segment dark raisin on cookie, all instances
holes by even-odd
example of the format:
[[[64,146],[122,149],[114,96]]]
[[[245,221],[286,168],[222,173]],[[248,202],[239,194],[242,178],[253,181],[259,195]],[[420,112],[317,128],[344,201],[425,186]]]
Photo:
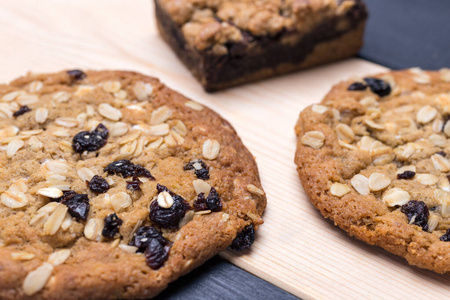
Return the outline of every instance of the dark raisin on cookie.
[[[85,78],[86,78],[87,75],[82,71],[77,69],[73,69],[75,70],[71,70],[67,71],[67,72],[72,80],[81,80]]]
[[[389,95],[391,92],[391,88],[389,84],[385,81],[380,79],[369,77],[365,78],[364,79],[364,80],[371,90],[374,93],[382,97]]]
[[[106,144],[109,131],[104,125],[100,123],[94,130],[90,131],[84,131],[80,132],[73,137],[73,141],[72,147],[76,153],[81,153],[85,151],[96,151],[102,147]]]
[[[446,242],[450,241],[450,227],[446,232],[445,234],[440,237],[440,240]]]
[[[96,176],[92,177],[91,181],[86,181],[87,184],[89,188],[92,192],[99,193],[104,193],[109,190],[110,186],[106,180],[100,176],[98,175],[94,175]]]
[[[157,225],[162,228],[166,228],[173,229],[178,228],[179,223],[184,216],[187,211],[191,208],[188,202],[178,195],[168,190],[167,187],[158,184],[157,187],[158,193],[163,191],[167,191],[171,195],[173,199],[173,205],[169,208],[164,208],[159,205],[157,200],[155,200],[151,203],[149,216],[151,221]]]
[[[199,193],[201,194],[198,194],[197,198],[194,202],[193,205],[194,211],[199,211],[208,210],[208,207],[206,201],[205,194],[203,193]]]
[[[253,224],[246,226],[235,238],[230,246],[231,249],[237,251],[242,251],[250,248],[253,243],[254,243],[255,239],[255,232]]]
[[[438,154],[444,157],[446,157],[446,153],[444,151],[440,151],[435,153]]]
[[[149,226],[143,226],[139,228],[138,228],[132,239],[130,243],[131,246],[134,246],[138,248],[137,252],[144,252],[146,248],[149,244],[152,239],[156,239],[160,241],[160,243],[166,243],[167,241],[162,235],[160,231],[159,232],[156,228]]]
[[[183,169],[186,171],[189,170],[195,170],[194,172],[197,177],[197,178],[201,179],[206,180],[210,178],[209,174],[209,170],[208,166],[201,160],[200,159],[192,161],[185,165]]]
[[[217,212],[222,210],[222,202],[217,192],[214,187],[211,187],[210,193],[206,199],[206,202],[209,209],[214,212]]]
[[[123,159],[121,160],[115,161],[107,165],[104,169],[104,171],[111,175],[115,174],[116,175],[120,175],[125,178],[126,177],[131,177],[134,173],[134,164],[129,160]]]
[[[102,231],[102,235],[107,238],[114,238],[119,231],[119,227],[121,226],[123,222],[116,214],[117,213],[113,213],[104,218],[105,225]]]
[[[32,110],[26,105],[22,106],[21,106],[18,111],[17,111],[13,113],[13,117],[17,117],[22,115]]]
[[[208,210],[210,210],[214,212],[217,212],[222,210],[222,203],[216,190],[212,187],[211,188],[210,192],[206,198],[205,197],[204,193],[200,193],[198,196],[197,200],[195,200],[193,205],[195,211]]]
[[[134,176],[139,177],[144,177],[148,178],[152,180],[156,180],[155,179],[152,175],[149,170],[148,170],[142,166],[138,165],[134,165]]]
[[[161,232],[155,228],[150,226],[141,226],[136,232],[131,240],[130,245],[138,248],[137,252],[145,252],[146,262],[149,267],[155,270],[160,268],[164,263],[167,260],[172,243],[168,240],[162,236]]]
[[[60,202],[68,207],[68,211],[72,217],[74,217],[78,220],[87,220],[90,208],[89,197],[85,194],[79,194],[72,190],[67,191],[63,191],[63,196],[53,199],[53,201]]]
[[[414,177],[416,173],[413,171],[408,170],[406,171],[402,172],[404,173],[397,174],[397,179],[410,179]]]
[[[56,198],[50,198],[50,201],[53,202],[58,202],[60,203],[65,197],[69,197],[72,194],[76,194],[76,192],[72,190],[65,190],[67,191],[63,191],[63,196]]]
[[[110,175],[114,174],[119,175],[125,178],[134,176],[135,177],[145,177],[155,181],[155,179],[152,175],[149,170],[140,165],[136,165],[129,160],[123,159],[122,160],[114,161],[104,168],[104,171]]]
[[[158,183],[157,184],[157,188],[156,186],[158,194],[164,191],[165,191],[171,194],[172,192],[165,186]]]
[[[145,255],[147,265],[152,269],[155,270],[161,268],[164,263],[168,258],[171,246],[171,243],[165,244],[165,245],[161,243],[156,239],[151,239],[149,244],[145,251],[144,255]]]
[[[132,181],[126,181],[127,185],[126,184],[126,188],[132,191],[134,191],[141,190],[140,184],[141,186],[142,182],[139,179],[139,178],[135,176],[133,176]]]
[[[359,82],[355,82],[351,84],[348,88],[349,91],[362,91],[367,89],[367,86],[363,83]]]
[[[428,228],[428,222],[429,212],[428,208],[424,202],[422,201],[412,200],[407,203],[401,206],[401,212],[403,212],[407,217],[410,223],[413,224],[420,226],[426,231]]]

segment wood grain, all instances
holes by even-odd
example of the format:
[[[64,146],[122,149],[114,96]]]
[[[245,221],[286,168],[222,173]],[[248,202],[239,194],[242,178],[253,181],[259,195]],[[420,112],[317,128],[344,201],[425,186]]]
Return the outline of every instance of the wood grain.
[[[257,160],[268,199],[268,206],[264,216],[265,223],[258,232],[257,241],[250,252],[239,256],[229,252],[221,254],[231,262],[265,279],[298,296],[309,299],[363,299],[448,298],[450,277],[411,267],[403,260],[375,247],[368,246],[349,237],[330,222],[325,220],[309,202],[298,179],[293,161],[295,146],[294,126],[300,111],[309,104],[320,101],[333,84],[347,77],[383,71],[383,67],[360,60],[354,59],[213,94],[206,94],[195,80],[158,36],[153,18],[152,4],[150,0],[121,1],[117,0],[42,1],[24,0],[16,1],[0,0],[0,40],[3,46],[0,61],[0,82],[6,82],[27,72],[52,72],[67,68],[100,69],[122,69],[133,70],[158,77],[170,87],[216,110],[232,123]]]

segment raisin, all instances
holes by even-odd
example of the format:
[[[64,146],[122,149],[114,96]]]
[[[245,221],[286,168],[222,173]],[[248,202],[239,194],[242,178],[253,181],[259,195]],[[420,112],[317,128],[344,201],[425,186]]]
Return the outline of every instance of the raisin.
[[[157,185],[157,190],[158,194],[164,191],[171,193],[171,192],[166,186],[160,185],[158,182]]]
[[[440,240],[446,242],[450,241],[450,227],[446,232],[445,234],[440,237]]]
[[[170,193],[173,199],[173,205],[169,208],[164,208],[160,206],[156,200],[151,203],[149,216],[151,221],[162,228],[169,228],[171,229],[178,228],[179,223],[184,216],[187,211],[191,208],[188,202],[180,196],[175,194],[167,189],[167,187],[157,184],[158,194],[162,191],[166,191]]]
[[[145,256],[147,265],[152,269],[155,270],[159,269],[164,263],[168,258],[171,246],[171,244],[170,243],[165,245],[161,243],[156,239],[151,239],[149,244],[145,251]]]
[[[26,113],[32,110],[26,105],[22,106],[21,106],[18,111],[17,111],[13,113],[13,117],[17,117]]]
[[[200,193],[197,198],[194,202],[193,205],[194,211],[199,211],[208,210],[208,205],[207,207],[206,199],[204,193]]]
[[[391,92],[391,88],[389,84],[385,81],[380,79],[369,77],[365,78],[364,79],[364,80],[367,84],[373,93],[374,93],[382,97],[389,95]]]
[[[199,193],[198,198],[194,203],[194,209],[195,211],[206,210],[210,210],[216,212],[221,211],[222,209],[222,203],[216,190],[215,190],[212,186],[209,194],[207,198],[205,198],[204,193]]]
[[[211,187],[210,193],[206,199],[206,201],[208,208],[212,211],[217,212],[222,210],[222,203],[216,190],[214,189],[216,188]]]
[[[194,160],[185,165],[183,169],[186,170],[195,170],[195,175],[200,179],[206,180],[210,178],[209,173],[209,169],[207,165],[201,160]],[[198,164],[202,167],[199,169],[194,166],[194,164]]]
[[[149,226],[142,226],[137,230],[132,239],[130,243],[131,246],[134,246],[138,248],[138,252],[144,252],[146,248],[150,243],[151,239],[156,239],[161,243],[163,244],[168,242],[156,228]]]
[[[450,119],[450,114],[445,114],[442,116],[443,120],[443,124],[441,130],[443,133],[446,124]]]
[[[68,207],[68,211],[72,217],[74,217],[79,220],[87,220],[88,215],[89,213],[90,205],[88,196],[85,194],[79,194],[74,191],[70,190],[71,191],[64,191],[62,197],[55,199],[56,202],[60,202]]]
[[[106,144],[109,131],[103,124],[99,124],[93,131],[84,131],[80,132],[74,136],[73,141],[72,147],[76,153],[81,153],[87,151],[96,151],[102,147]]]
[[[359,91],[366,90],[367,86],[363,83],[359,82],[355,82],[351,84],[348,88],[349,91]]]
[[[140,186],[142,183],[139,179],[138,177],[134,176],[133,177],[132,181],[126,181],[127,185],[126,184],[126,188],[132,191],[134,191],[141,190]]]
[[[136,165],[129,160],[123,159],[124,160],[119,160],[111,163],[107,166],[104,169],[104,171],[111,175],[112,174],[120,175],[125,178],[128,177],[144,177],[148,178],[152,180],[156,179],[151,175],[150,171],[149,171],[142,166],[138,165]]]
[[[406,171],[402,172],[404,173],[397,174],[397,179],[410,179],[414,177],[416,173],[413,171],[408,170]]]
[[[96,176],[92,177],[91,181],[86,181],[87,184],[91,191],[92,191],[96,193],[104,193],[109,190],[110,186],[106,180],[100,176],[98,175],[94,175]]]
[[[102,235],[107,238],[114,238],[115,236],[119,231],[119,227],[122,225],[123,221],[114,213],[113,213],[104,218],[105,225],[102,231]]]
[[[73,194],[76,194],[76,192],[72,190],[66,190],[68,191],[63,191],[63,196],[62,196],[58,198],[50,198],[51,203],[52,202],[56,202],[60,203],[63,199],[69,197]]]
[[[199,170],[195,170],[195,174],[199,180],[200,179],[206,180],[210,178],[209,174],[209,170],[204,168],[203,168]]]
[[[435,153],[438,154],[444,157],[446,157],[446,153],[444,151],[440,151]]]
[[[156,270],[160,268],[164,263],[167,260],[172,243],[168,240],[163,237],[161,233],[156,228],[149,226],[143,226],[138,229],[132,239],[130,245],[138,248],[137,252],[145,252],[146,261],[149,267]]]
[[[86,76],[86,75],[83,71],[75,69],[76,70],[71,70],[67,71],[67,72],[72,80],[81,80],[85,78]]]
[[[134,176],[139,177],[144,177],[148,178],[152,180],[156,180],[155,179],[152,175],[149,170],[148,170],[142,166],[138,165],[135,165],[134,168]]]
[[[242,251],[250,248],[253,243],[255,239],[255,232],[253,224],[250,225],[245,227],[235,238],[230,246],[231,249],[237,251]]]
[[[104,168],[104,171],[111,175],[113,174],[120,175],[125,178],[126,177],[131,177],[134,173],[134,164],[129,160],[124,159],[122,160],[114,161]]]
[[[413,224],[420,226],[426,231],[428,228],[428,222],[429,212],[428,208],[424,202],[422,201],[412,200],[402,206],[401,207],[401,212],[403,212],[407,216],[409,221]]]

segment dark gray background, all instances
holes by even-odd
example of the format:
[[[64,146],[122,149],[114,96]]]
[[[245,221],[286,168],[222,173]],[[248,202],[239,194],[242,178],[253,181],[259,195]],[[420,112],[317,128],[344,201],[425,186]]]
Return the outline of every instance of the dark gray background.
[[[417,66],[426,69],[438,69],[444,67],[450,67],[450,0],[366,0],[370,15],[366,31],[365,44],[359,55],[361,58],[395,69],[408,68]],[[208,299],[297,299],[297,298],[273,285],[242,270],[219,257],[215,257],[194,271],[171,284],[157,299],[183,300]]]

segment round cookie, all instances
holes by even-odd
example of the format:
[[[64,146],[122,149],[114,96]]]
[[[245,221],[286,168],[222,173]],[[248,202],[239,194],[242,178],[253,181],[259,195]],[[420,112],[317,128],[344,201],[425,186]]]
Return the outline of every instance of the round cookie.
[[[450,271],[450,122],[450,70],[444,69],[434,72],[428,72],[418,69],[400,70],[364,78],[356,78],[339,83],[325,97],[322,102],[308,107],[301,113],[295,129],[298,139],[295,160],[300,179],[309,198],[325,217],[331,219],[350,235],[370,244],[379,246],[399,256],[406,258],[410,264],[442,273]]]
[[[255,161],[230,124],[214,112],[166,87],[156,79],[132,72],[116,71],[88,71],[73,70],[52,74],[31,74],[0,86],[0,229],[0,299],[84,299],[149,298],[155,296],[172,281],[196,267],[231,244],[234,250],[248,249],[254,239],[254,231],[262,222],[261,216],[266,204]]]

